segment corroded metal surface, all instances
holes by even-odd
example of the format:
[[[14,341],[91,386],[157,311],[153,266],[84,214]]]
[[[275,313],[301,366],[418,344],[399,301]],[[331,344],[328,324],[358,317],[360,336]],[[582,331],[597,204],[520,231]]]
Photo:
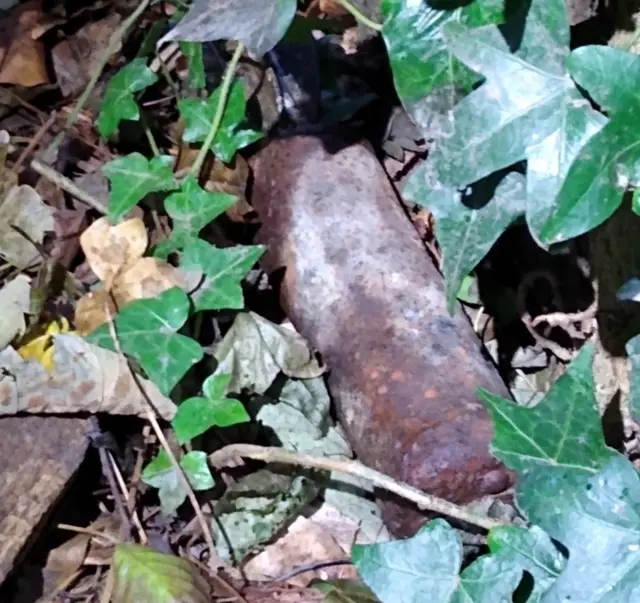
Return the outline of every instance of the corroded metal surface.
[[[363,145],[352,145],[330,155],[319,138],[297,137],[272,142],[252,160],[254,175],[252,201],[262,221],[258,239],[269,246],[266,264],[272,271],[286,266],[281,292],[282,304],[295,326],[322,354],[330,369],[329,386],[355,451],[364,463],[424,490],[461,504],[504,489],[511,483],[510,475],[490,454],[487,447],[492,435],[490,420],[474,393],[478,385],[503,395],[509,395],[494,368],[484,360],[473,329],[459,311],[453,318],[447,314],[441,278],[395,197],[395,193],[375,156]],[[385,519],[393,531],[400,535],[416,529],[416,517],[387,505]]]
[[[37,536],[38,529],[49,511],[58,500],[83,460],[88,445],[85,420],[65,418],[28,416],[0,417],[0,584],[11,571],[19,555],[24,552],[26,545]]]

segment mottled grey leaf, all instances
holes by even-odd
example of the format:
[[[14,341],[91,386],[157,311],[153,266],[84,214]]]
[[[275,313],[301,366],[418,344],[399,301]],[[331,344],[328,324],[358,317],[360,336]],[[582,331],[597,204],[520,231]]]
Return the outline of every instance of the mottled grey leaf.
[[[232,39],[242,43],[255,55],[261,56],[273,48],[284,35],[294,17],[296,9],[296,0],[194,0],[186,16],[165,36],[160,40],[160,44],[170,40],[193,41],[210,41],[222,39]]]

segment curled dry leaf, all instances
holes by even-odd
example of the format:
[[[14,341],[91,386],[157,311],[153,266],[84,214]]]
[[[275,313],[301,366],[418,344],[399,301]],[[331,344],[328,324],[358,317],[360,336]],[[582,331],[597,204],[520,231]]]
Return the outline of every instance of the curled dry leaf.
[[[48,371],[37,361],[25,361],[11,346],[0,352],[0,363],[5,373],[0,379],[0,415],[11,415],[19,412],[60,414],[105,412],[110,414],[146,416],[147,402],[134,381],[125,359],[114,352],[95,346],[72,334],[67,334],[54,337],[53,367]],[[171,420],[175,413],[176,408],[173,402],[161,394],[157,387],[149,381],[138,378],[152,403],[164,419]]]
[[[308,379],[322,375],[326,370],[317,360],[303,337],[298,334],[291,324],[278,325],[252,312],[237,314],[233,324],[221,342],[216,346],[214,354],[219,363],[215,374],[231,374],[231,379],[227,388],[227,392],[240,392],[246,389],[258,394],[264,393],[280,372],[290,377]]]
[[[24,317],[29,311],[30,299],[30,279],[24,275],[18,275],[17,277],[5,285],[0,291],[0,350],[8,345],[15,337],[23,334],[26,328]]]
[[[80,93],[86,86],[92,74],[98,67],[99,63],[112,35],[121,23],[122,17],[115,12],[98,21],[88,23],[67,39],[60,42],[52,49],[52,60],[58,85],[65,97]],[[120,51],[121,44],[117,44],[114,50],[114,54]]]
[[[138,218],[128,220],[114,226],[110,225],[107,218],[101,218],[92,224],[80,237],[80,244],[86,256],[88,264],[104,285],[77,301],[75,313],[76,330],[81,334],[87,334],[106,321],[105,305],[113,315],[123,306],[133,300],[154,297],[174,286],[180,286],[182,279],[176,269],[158,258],[142,257],[148,245],[148,234],[142,220]]]
[[[29,240],[11,227],[16,226],[23,230],[32,240],[38,243],[42,243],[45,232],[54,230],[53,209],[45,205],[39,194],[29,185],[12,186],[0,202],[0,255],[4,260],[21,269],[38,263],[41,259],[39,252]]]
[[[27,87],[35,86],[48,83],[46,63],[43,43],[32,34],[35,30],[43,25],[44,20],[41,0],[32,0],[20,4],[5,17],[0,20],[0,84],[12,84]]]

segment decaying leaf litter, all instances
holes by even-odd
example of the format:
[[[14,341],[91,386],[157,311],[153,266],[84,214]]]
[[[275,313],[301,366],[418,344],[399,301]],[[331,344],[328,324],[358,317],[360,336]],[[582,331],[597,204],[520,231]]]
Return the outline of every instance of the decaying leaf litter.
[[[618,207],[616,184],[596,173],[596,183],[608,201],[582,216],[596,202],[580,189],[581,169],[574,164],[585,143],[610,145],[626,106],[595,98],[610,111],[609,120],[583,101],[565,68],[570,23],[585,18],[559,0],[531,2],[520,48],[512,54],[496,26],[504,21],[503,2],[477,0],[461,8],[433,8],[406,0],[297,2],[291,0],[173,3],[98,3],[89,7],[49,6],[33,0],[0,13],[0,31],[12,32],[0,53],[0,216],[2,377],[0,403],[4,486],[0,490],[0,579],[7,597],[27,596],[19,556],[37,535],[70,534],[62,545],[39,552],[41,577],[30,601],[82,596],[89,600],[414,601],[418,595],[441,600],[508,601],[526,572],[534,578],[530,602],[609,592],[606,573],[581,574],[585,567],[633,566],[637,479],[631,463],[605,445],[591,372],[593,345],[578,346],[593,333],[590,299],[569,300],[558,283],[567,267],[532,263],[500,308],[479,305],[481,260],[519,216],[542,247],[587,231]],[[509,363],[511,392],[523,406],[544,398],[533,410],[513,405],[495,369],[483,357],[473,327],[504,368],[499,349],[501,322],[515,316],[525,330]],[[518,86],[505,67],[514,55],[537,79],[525,102],[504,103],[505,125],[483,140],[485,124],[472,122]],[[97,492],[80,491],[85,522],[43,520],[79,471],[89,472]],[[584,65],[597,58],[634,73],[634,57],[590,48],[571,55],[566,69],[581,87],[598,80]],[[629,569],[614,592],[632,598],[639,584]],[[387,61],[377,33],[385,43],[395,87],[406,112],[398,108],[389,73],[370,69]],[[411,536],[428,519],[415,508],[441,514],[409,539],[388,542],[393,536]],[[465,206],[463,187],[479,179],[470,194],[485,204]],[[575,498],[556,497],[557,483],[576,489]],[[561,324],[572,340],[556,342],[553,324]],[[527,171],[495,172],[527,158]],[[539,280],[548,286],[551,302],[537,299]],[[624,509],[622,519],[606,505],[612,495]],[[413,211],[412,202],[429,207],[433,220]],[[559,207],[531,202],[540,197],[562,199]],[[626,175],[634,154],[616,159]],[[594,552],[588,535],[596,529],[601,546]],[[403,576],[415,565],[418,574],[408,587]],[[539,52],[543,34],[552,36],[545,54]],[[637,356],[633,339],[627,346],[633,367]],[[425,247],[404,212],[411,212]],[[465,318],[456,300],[470,302]],[[583,266],[573,278],[589,281]],[[569,561],[551,538],[571,552]],[[404,211],[395,195],[404,188]]]

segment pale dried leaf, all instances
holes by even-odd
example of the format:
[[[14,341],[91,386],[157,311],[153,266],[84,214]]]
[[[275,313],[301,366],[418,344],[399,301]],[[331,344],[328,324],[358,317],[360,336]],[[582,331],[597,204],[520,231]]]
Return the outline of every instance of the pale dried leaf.
[[[0,350],[8,345],[15,337],[23,334],[26,328],[24,314],[29,313],[30,297],[30,278],[24,275],[19,275],[4,286],[0,291]]]
[[[246,312],[237,315],[231,328],[220,343],[216,346],[214,354],[219,363],[215,374],[230,374],[231,378],[227,392],[240,392],[246,389],[258,394],[264,393],[280,372],[291,377],[306,379],[320,376],[325,370],[318,362],[305,340],[297,333],[291,325],[277,325],[253,312]]]
[[[71,414],[80,412],[94,414],[100,412],[117,415],[127,415],[146,416],[147,402],[132,377],[125,359],[114,352],[92,345],[75,335],[56,335],[54,342],[53,368],[48,372],[38,361],[25,361],[10,346],[0,353],[0,365],[5,372],[0,377],[0,415],[22,412],[39,413]],[[173,402],[161,394],[156,386],[149,381],[139,377],[140,382],[159,414],[168,421],[173,418],[176,408]]]
[[[96,275],[109,289],[117,275],[127,267],[132,265],[143,256],[148,244],[148,237],[146,229],[142,220],[137,218],[124,221],[112,227],[107,218],[103,217],[95,221],[80,237],[80,244],[86,256],[87,261]]]
[[[301,515],[291,525],[285,534],[243,565],[243,570],[248,580],[264,581],[275,578],[297,567],[312,563],[342,559],[346,557],[346,553],[330,533],[326,532],[323,527]],[[354,579],[358,576],[354,567],[350,565],[336,565],[329,568],[304,572],[287,581],[292,584],[303,587],[308,585],[313,579]]]
[[[44,204],[43,200],[34,189],[27,185],[20,185],[11,188],[3,200],[0,200],[0,255],[8,262],[21,269],[35,264],[41,260],[40,254],[31,242],[11,227],[13,225],[19,227],[37,243],[42,243],[45,231],[54,231],[53,209]]]
[[[139,260],[120,274],[114,283],[112,290],[119,307],[133,300],[154,297],[172,287],[181,285],[181,278],[176,268],[159,259],[151,257],[146,257]]]

